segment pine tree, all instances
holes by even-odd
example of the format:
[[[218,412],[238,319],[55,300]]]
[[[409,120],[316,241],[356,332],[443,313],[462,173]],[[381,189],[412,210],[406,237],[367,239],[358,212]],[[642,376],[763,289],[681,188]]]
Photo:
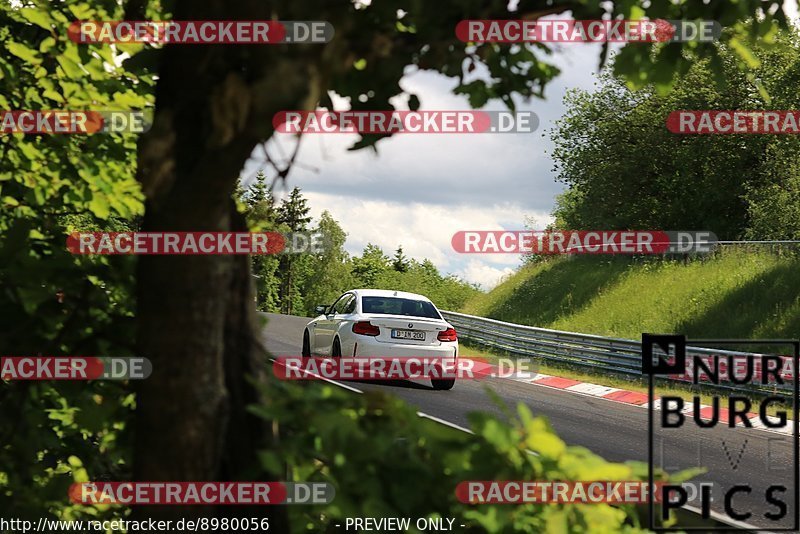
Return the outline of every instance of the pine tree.
[[[397,271],[402,273],[407,272],[409,264],[407,259],[404,255],[402,245],[401,245],[396,249],[392,264],[392,267]]]
[[[256,173],[255,181],[245,188],[241,180],[236,184],[235,197],[245,208],[245,215],[250,231],[277,231],[277,211],[273,195],[267,182],[267,178],[263,171]],[[256,254],[251,256],[251,271],[254,278],[256,297],[256,306],[259,311],[279,312],[279,294],[281,281],[279,275],[279,258],[274,255],[260,255]]]
[[[310,209],[306,200],[303,196],[299,187],[294,187],[288,196],[283,201],[277,210],[277,222],[285,225],[293,232],[306,231],[311,220],[309,215]],[[292,314],[293,300],[295,296],[293,274],[294,276],[294,261],[291,253],[281,256],[280,265],[283,277],[281,291],[281,313]]]
[[[289,227],[291,231],[306,231],[307,225],[311,222],[311,218],[308,214],[310,210],[307,201],[303,196],[299,187],[294,187],[287,198],[284,199],[277,211],[278,215],[277,222],[285,224]]]
[[[248,220],[253,224],[263,227],[269,227],[270,229],[277,224],[278,212],[275,206],[275,200],[271,190],[267,184],[267,178],[263,171],[259,171],[254,182],[240,196],[248,207]]]

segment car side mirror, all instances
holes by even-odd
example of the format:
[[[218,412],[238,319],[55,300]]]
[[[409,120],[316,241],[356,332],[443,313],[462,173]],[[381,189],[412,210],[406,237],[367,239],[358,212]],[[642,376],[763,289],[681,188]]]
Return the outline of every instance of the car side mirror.
[[[319,305],[315,307],[315,312],[319,315],[325,315],[327,311],[328,306],[326,305]]]

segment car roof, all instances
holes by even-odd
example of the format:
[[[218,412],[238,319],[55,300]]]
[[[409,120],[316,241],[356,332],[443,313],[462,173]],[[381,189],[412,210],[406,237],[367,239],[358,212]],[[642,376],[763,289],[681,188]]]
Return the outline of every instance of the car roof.
[[[430,302],[430,299],[422,295],[408,292],[391,290],[369,289],[356,289],[351,291],[360,297],[366,296],[389,297],[407,298],[413,300],[421,300]]]

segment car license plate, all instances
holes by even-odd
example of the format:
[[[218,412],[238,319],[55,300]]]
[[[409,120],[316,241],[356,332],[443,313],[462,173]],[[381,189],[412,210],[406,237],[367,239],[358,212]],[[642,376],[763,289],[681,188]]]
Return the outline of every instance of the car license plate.
[[[425,332],[421,331],[405,330],[393,329],[391,333],[391,337],[397,339],[405,339],[425,341]]]

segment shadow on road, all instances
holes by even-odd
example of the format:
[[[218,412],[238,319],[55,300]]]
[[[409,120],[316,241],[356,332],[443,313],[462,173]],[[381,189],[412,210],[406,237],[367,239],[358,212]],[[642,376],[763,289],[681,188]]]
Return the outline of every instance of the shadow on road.
[[[425,390],[433,390],[432,384],[431,386],[429,382],[427,384],[405,380],[346,380],[348,381],[341,380],[341,382],[356,386],[359,384],[366,384],[379,385],[393,387],[398,387],[410,389]]]

